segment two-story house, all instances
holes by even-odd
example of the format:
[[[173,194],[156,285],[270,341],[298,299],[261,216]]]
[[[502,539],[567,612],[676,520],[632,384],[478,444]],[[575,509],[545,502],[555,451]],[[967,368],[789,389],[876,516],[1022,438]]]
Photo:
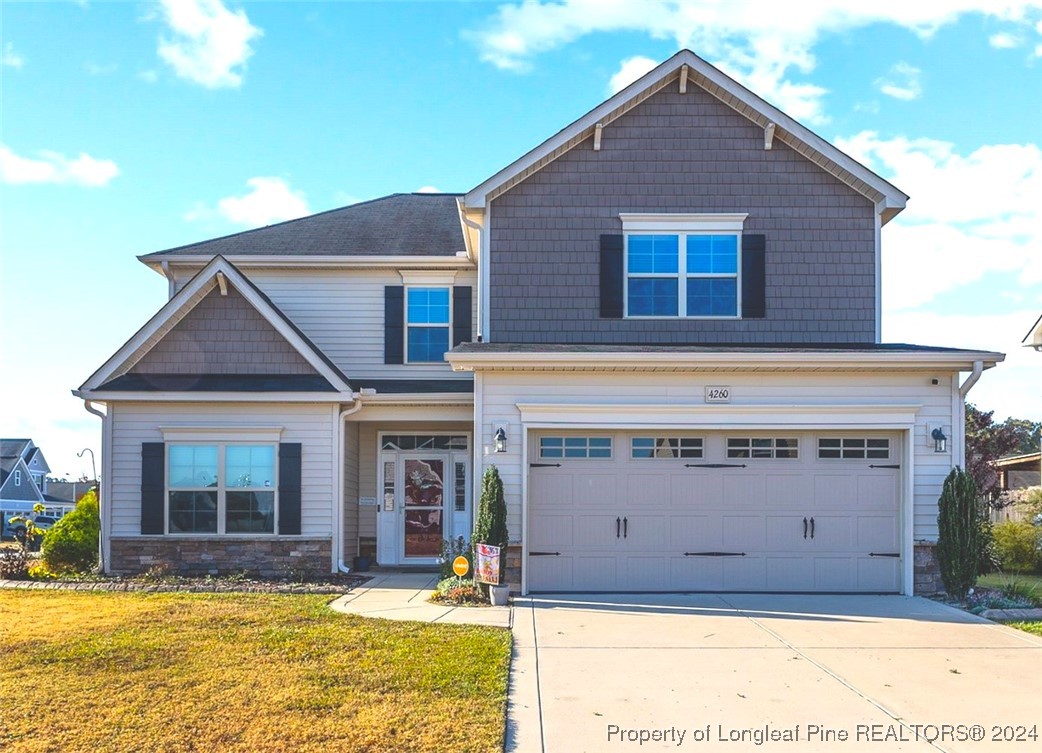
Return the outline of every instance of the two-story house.
[[[844,591],[909,593],[933,589],[937,498],[945,475],[963,459],[963,397],[982,372],[1004,358],[997,353],[880,343],[880,248],[882,227],[906,206],[902,192],[687,50],[681,52],[464,195],[399,194],[264,228],[144,256],[141,260],[170,280],[168,303],[76,392],[103,420],[103,524],[105,568],[123,573],[162,562],[182,570],[338,570],[361,552],[388,566],[436,564],[443,538],[469,535],[481,472],[494,463],[503,477],[509,505],[510,581],[520,591]]]
[[[14,529],[8,522],[11,517],[30,515],[36,504],[43,504],[47,516],[60,517],[75,508],[75,500],[70,502],[49,492],[47,475],[51,470],[40,448],[30,438],[0,438],[0,529],[4,536],[11,536]]]

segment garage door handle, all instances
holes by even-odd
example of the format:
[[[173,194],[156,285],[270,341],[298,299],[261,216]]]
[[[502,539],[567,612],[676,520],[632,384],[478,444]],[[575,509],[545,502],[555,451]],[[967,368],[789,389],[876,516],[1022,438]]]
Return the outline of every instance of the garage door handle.
[[[814,540],[815,534],[815,521],[812,516],[810,519],[810,538]]]
[[[684,468],[712,468],[716,469],[725,468],[747,468],[746,464],[735,464],[713,463],[707,463],[703,464],[685,464]]]
[[[711,551],[706,551],[704,552],[685,552],[683,556],[695,556],[718,557],[746,556],[746,552],[733,552]]]
[[[560,556],[560,552],[554,552],[534,551],[530,551],[528,556]]]
[[[616,519],[616,535],[617,539],[620,538],[620,532],[621,520],[618,516]]]
[[[871,557],[878,557],[899,558],[901,554],[896,552],[892,553],[882,553],[872,552],[868,554]]]
[[[628,537],[628,518],[623,518],[623,537],[626,538]]]
[[[805,516],[803,519],[803,535],[804,539],[806,539],[808,535],[808,520]]]
[[[900,469],[901,466],[898,464],[870,464],[869,467],[871,469]]]
[[[561,463],[530,463],[530,468],[558,467],[557,468],[561,467]]]

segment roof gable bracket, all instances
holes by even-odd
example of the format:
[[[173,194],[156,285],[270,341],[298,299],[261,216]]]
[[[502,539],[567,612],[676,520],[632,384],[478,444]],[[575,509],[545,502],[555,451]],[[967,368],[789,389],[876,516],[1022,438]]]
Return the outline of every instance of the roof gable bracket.
[[[764,128],[764,150],[772,150],[773,142],[776,126],[775,122],[768,122]]]
[[[220,295],[223,297],[227,297],[227,281],[223,273],[224,272],[217,272],[216,277],[220,291]]]
[[[593,143],[593,151],[600,151],[601,145],[601,139],[603,127],[603,123],[597,123],[595,127]]]
[[[679,94],[686,94],[687,90],[688,71],[688,67],[686,64],[681,66],[679,81]]]

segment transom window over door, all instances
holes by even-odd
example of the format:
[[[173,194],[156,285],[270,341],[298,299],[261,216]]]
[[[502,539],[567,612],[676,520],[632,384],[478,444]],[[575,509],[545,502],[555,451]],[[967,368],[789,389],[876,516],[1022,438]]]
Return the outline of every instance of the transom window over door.
[[[450,289],[446,287],[410,287],[406,289],[407,359],[409,363],[443,362],[445,352],[449,349],[450,333]]]
[[[738,318],[740,314],[741,231],[745,215],[622,215],[625,231],[625,313],[626,317],[723,318]]]

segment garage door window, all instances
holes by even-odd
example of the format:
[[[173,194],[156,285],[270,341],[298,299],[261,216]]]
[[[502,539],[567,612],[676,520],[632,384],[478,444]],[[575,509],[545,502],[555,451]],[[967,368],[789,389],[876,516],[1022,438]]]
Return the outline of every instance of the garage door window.
[[[703,458],[703,439],[694,437],[633,437],[631,441],[631,458],[636,459],[660,459]]]
[[[610,437],[541,437],[540,442],[539,453],[541,458],[548,459],[610,459],[612,455],[612,441]]]
[[[890,455],[890,440],[885,438],[819,438],[818,443],[818,459],[888,459]]]
[[[732,459],[798,459],[798,440],[794,438],[727,438],[727,458]]]

